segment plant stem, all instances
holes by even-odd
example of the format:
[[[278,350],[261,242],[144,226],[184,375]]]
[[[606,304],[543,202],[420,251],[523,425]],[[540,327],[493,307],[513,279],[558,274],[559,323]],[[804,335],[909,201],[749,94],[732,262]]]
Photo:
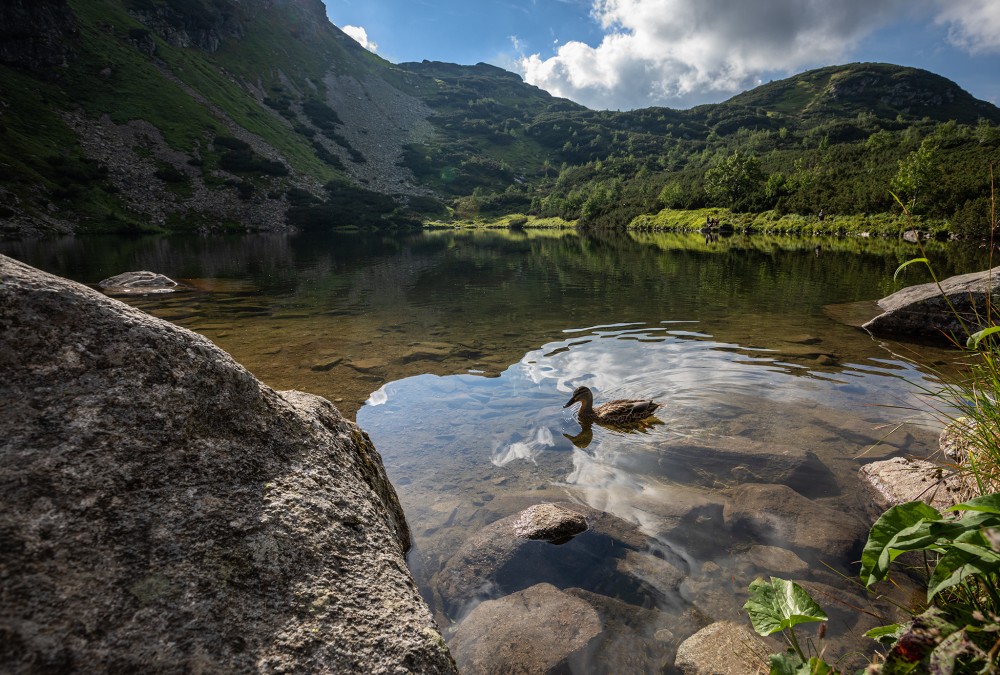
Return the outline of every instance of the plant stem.
[[[788,630],[789,636],[790,641],[794,649],[802,661],[806,663],[807,659],[799,644],[794,631],[793,627],[789,626]]]

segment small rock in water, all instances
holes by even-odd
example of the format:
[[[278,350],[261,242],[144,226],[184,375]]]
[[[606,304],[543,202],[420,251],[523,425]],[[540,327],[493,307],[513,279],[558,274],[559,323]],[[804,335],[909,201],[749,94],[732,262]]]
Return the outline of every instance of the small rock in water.
[[[789,575],[802,574],[808,570],[808,564],[792,551],[780,547],[765,545],[753,545],[746,555],[746,559],[758,570],[767,572],[776,575]]]
[[[549,541],[555,543],[565,541],[586,530],[588,526],[586,518],[581,514],[573,512],[554,504],[545,503],[530,507],[521,513],[513,524],[513,532],[518,536],[528,539]]]
[[[97,285],[109,294],[136,294],[167,293],[175,291],[178,283],[164,275],[148,271],[137,271],[120,274],[103,280]]]
[[[799,335],[786,338],[786,342],[803,345],[813,345],[821,343],[822,339],[818,337],[810,335]]]
[[[343,357],[330,357],[321,360],[312,365],[310,369],[317,372],[326,372],[343,362]]]

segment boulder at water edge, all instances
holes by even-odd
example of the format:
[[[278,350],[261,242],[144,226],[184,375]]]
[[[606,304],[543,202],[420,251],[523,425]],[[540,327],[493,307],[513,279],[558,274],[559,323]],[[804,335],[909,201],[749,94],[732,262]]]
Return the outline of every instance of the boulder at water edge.
[[[729,621],[720,621],[707,626],[686,639],[678,649],[674,666],[685,675],[745,675],[749,673],[764,672],[770,653],[777,650],[764,642],[746,626]]]
[[[1000,294],[996,290],[1000,267],[990,270],[951,277],[941,282],[940,288],[934,282],[905,288],[878,301],[879,307],[885,312],[865,323],[863,327],[872,335],[929,341],[945,344],[951,344],[950,335],[964,343],[969,333],[977,331],[987,326],[992,317],[988,316],[987,309],[1000,301]]]
[[[454,663],[404,564],[409,535],[397,497],[369,438],[324,399],[298,392],[276,392],[263,384],[206,339],[85,288],[0,256],[0,481],[3,501],[0,519],[0,660],[8,672],[237,672],[454,673]]]

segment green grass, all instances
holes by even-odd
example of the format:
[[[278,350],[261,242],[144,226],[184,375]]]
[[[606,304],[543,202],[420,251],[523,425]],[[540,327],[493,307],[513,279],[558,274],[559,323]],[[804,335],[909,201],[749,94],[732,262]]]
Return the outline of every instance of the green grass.
[[[459,219],[449,220],[429,220],[424,223],[425,227],[432,229],[448,228],[493,229],[552,229],[565,230],[574,229],[576,225],[575,221],[569,221],[554,217],[541,217],[519,214],[508,214],[508,215],[491,218]]]
[[[664,209],[655,214],[645,214],[632,219],[627,228],[631,230],[662,229],[683,231],[700,229],[705,226],[707,217],[718,218],[721,225],[730,225],[738,231],[747,231],[801,235],[837,235],[895,237],[914,227],[934,237],[946,235],[950,232],[947,220],[916,217],[909,219],[902,214],[846,215],[827,215],[822,222],[815,216],[792,214],[779,214],[774,211],[767,211],[760,213],[734,213],[724,208],[701,208],[697,209]]]

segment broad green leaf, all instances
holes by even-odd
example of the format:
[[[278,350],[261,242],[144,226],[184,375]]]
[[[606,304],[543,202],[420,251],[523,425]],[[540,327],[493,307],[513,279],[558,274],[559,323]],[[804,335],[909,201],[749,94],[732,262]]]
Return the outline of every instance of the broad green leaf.
[[[952,511],[963,511],[967,510],[976,511],[1000,515],[1000,493],[995,493],[975,498],[959,504],[955,505],[945,510]],[[1000,326],[995,328],[1000,331]]]
[[[770,582],[758,579],[751,583],[749,587],[750,597],[744,606],[757,633],[763,636],[769,635],[803,623],[826,621],[828,616],[801,586],[793,582],[772,577]]]
[[[892,624],[884,626],[876,627],[863,634],[867,637],[877,641],[884,646],[892,645],[898,638],[902,632],[902,628],[901,624]]]
[[[928,583],[928,602],[932,601],[935,595],[948,588],[955,586],[968,577],[974,575],[984,575],[1000,571],[1000,556],[990,548],[980,545],[962,542],[955,542],[949,548],[948,552],[940,558]]]
[[[900,265],[895,271],[893,279],[896,280],[896,279],[902,270],[911,265],[917,263],[925,263],[930,269],[930,260],[924,257],[909,260]]]
[[[770,666],[769,675],[832,675],[837,672],[831,666],[821,659],[816,657],[810,658],[808,662],[803,662],[795,652],[790,650],[781,654],[774,654],[770,656]]]
[[[985,338],[993,334],[1000,332],[1000,326],[995,326],[979,331],[969,336],[967,340],[967,347],[973,349],[978,349],[981,341]]]
[[[783,653],[769,655],[770,664],[769,675],[798,675],[800,668],[806,666],[794,651],[789,650]]]
[[[806,675],[829,675],[836,672],[831,666],[821,659],[817,657],[812,657],[807,664],[804,664],[805,668],[804,670],[800,669],[800,672]]]
[[[914,501],[890,508],[876,521],[871,530],[862,554],[862,567],[860,575],[866,586],[870,586],[885,577],[890,563],[900,552],[893,553],[889,546],[897,536],[910,530],[915,530],[928,521],[939,521],[942,515],[935,509],[920,501]]]

